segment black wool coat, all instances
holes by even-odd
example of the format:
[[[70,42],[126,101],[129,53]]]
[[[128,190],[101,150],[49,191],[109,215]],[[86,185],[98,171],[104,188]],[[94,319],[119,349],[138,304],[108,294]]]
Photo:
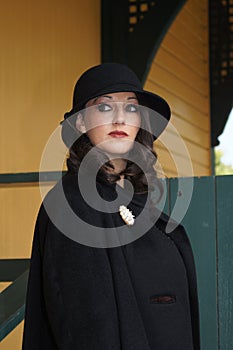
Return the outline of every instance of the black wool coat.
[[[153,226],[143,235],[131,243],[111,248],[100,248],[87,246],[72,239],[60,230],[61,225],[65,225],[70,221],[59,202],[59,193],[64,190],[65,195],[74,212],[85,221],[97,226],[114,227],[125,225],[118,212],[112,213],[99,212],[85,204],[79,189],[76,174],[67,174],[47,195],[40,209],[35,229],[28,286],[23,341],[23,350],[196,350],[200,350],[197,287],[194,261],[191,247],[184,228],[179,224],[170,235],[165,233],[167,218],[163,213]],[[137,218],[145,205],[145,195],[135,195],[128,206]],[[98,183],[98,192],[107,201],[116,197],[116,185],[109,185]],[[46,211],[46,200],[54,212],[61,224],[55,224]],[[125,200],[125,192],[122,188],[118,194],[123,205]],[[81,227],[75,227],[78,233]],[[141,228],[145,224],[142,219]]]

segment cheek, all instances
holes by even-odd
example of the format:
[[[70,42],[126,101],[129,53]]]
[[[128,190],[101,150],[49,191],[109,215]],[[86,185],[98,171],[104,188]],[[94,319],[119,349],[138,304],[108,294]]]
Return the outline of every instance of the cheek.
[[[134,118],[131,124],[131,126],[135,127],[135,129],[136,127],[138,131],[141,126],[141,118],[142,117],[138,116]]]
[[[104,141],[104,136],[106,133],[105,126],[97,126],[99,127],[92,128],[87,131],[87,134],[90,140],[93,145],[96,145]]]
[[[101,116],[98,114],[94,114],[92,113],[91,115],[87,115],[84,121],[86,129],[91,131],[91,129],[96,128],[98,128],[102,126],[108,125],[111,122],[105,116]]]
[[[136,137],[140,129],[140,125],[141,126],[139,122],[137,126],[135,125],[136,126],[131,126],[132,132],[131,130],[131,134],[135,136]]]

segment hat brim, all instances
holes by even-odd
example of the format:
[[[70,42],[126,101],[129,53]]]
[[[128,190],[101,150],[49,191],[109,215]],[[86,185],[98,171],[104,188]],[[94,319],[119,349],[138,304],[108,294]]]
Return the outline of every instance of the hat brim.
[[[139,104],[143,106],[147,107],[155,111],[160,114],[168,121],[170,120],[171,112],[170,108],[168,104],[165,99],[158,95],[148,91],[144,90],[140,90],[136,87],[132,85],[126,84],[118,84],[113,87],[108,85],[105,89],[101,89],[101,91],[98,95],[98,92],[91,96],[86,100],[82,101],[82,102],[77,104],[66,114],[66,118],[79,111],[85,108],[86,103],[90,100],[97,97],[108,93],[125,92],[134,92],[139,100]]]

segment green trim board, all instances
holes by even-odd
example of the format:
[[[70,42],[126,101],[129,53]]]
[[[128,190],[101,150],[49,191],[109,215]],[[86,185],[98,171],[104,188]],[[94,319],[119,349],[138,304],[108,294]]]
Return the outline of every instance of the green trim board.
[[[219,322],[219,345],[221,350],[233,350],[233,176],[218,176],[216,179],[216,186],[217,226],[217,243],[218,265],[218,300]]]
[[[154,57],[164,37],[175,18],[187,0],[179,0],[167,1],[159,0],[155,1],[145,0],[136,0],[132,1],[122,0],[115,1],[111,0],[101,0],[101,58],[102,62],[113,62],[124,63],[134,70],[140,80],[144,84]],[[121,24],[119,27],[119,19]]]
[[[218,326],[217,303],[217,282],[216,269],[217,265],[216,254],[216,224],[215,220],[216,216],[215,199],[215,177],[204,177],[202,178],[194,178],[170,179],[170,195],[171,199],[170,204],[170,213],[173,208],[176,200],[178,196],[185,197],[187,189],[192,185],[191,183],[193,180],[193,189],[191,202],[181,223],[182,223],[186,230],[190,240],[193,249],[197,273],[199,301],[200,322],[201,344],[201,349],[206,350],[218,350]],[[184,212],[187,205],[185,198],[181,203],[182,210],[182,203]],[[183,191],[179,190],[177,182],[182,180],[182,185]]]
[[[48,172],[37,172],[17,173],[4,173],[0,174],[0,184],[6,185],[9,184],[17,184],[21,183],[26,184],[42,182],[45,182],[56,181],[60,179],[62,175],[63,175],[67,172],[65,171],[52,171]]]
[[[211,119],[211,143],[212,147],[219,145],[218,137],[221,135],[227,122],[229,116],[232,109],[233,101],[233,58],[232,54],[233,38],[232,14],[233,4],[231,0],[224,1],[220,0],[208,0],[209,8],[209,50],[210,94],[210,107],[211,111],[210,115]]]

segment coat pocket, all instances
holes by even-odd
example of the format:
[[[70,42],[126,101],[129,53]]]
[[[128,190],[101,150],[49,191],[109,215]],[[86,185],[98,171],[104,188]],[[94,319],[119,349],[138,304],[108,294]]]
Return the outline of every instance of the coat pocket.
[[[176,297],[175,295],[171,295],[165,294],[167,295],[154,295],[150,296],[150,303],[155,304],[168,304],[175,303],[176,301]]]

